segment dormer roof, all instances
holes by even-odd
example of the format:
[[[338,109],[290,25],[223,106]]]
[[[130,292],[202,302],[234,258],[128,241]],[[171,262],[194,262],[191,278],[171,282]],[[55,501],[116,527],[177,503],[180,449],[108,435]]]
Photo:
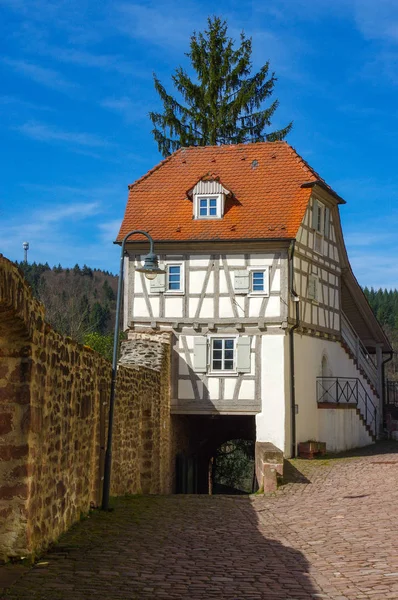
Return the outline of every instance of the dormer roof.
[[[128,231],[135,229],[145,229],[158,241],[202,241],[252,239],[294,239],[303,218],[313,187],[318,185],[327,190],[336,203],[344,202],[309,165],[304,161],[287,142],[266,142],[261,143],[182,148],[160,163],[145,175],[129,186],[129,195],[125,214],[117,240],[121,241]],[[192,194],[199,181],[217,181],[227,190],[223,218],[215,220],[193,219],[192,206]]]

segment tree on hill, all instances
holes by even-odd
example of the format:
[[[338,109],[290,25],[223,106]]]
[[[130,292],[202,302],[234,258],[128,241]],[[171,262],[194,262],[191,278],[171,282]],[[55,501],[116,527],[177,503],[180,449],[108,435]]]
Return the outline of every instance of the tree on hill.
[[[241,33],[239,47],[235,48],[233,39],[227,36],[227,23],[219,18],[208,18],[208,30],[192,35],[188,56],[195,72],[197,81],[192,80],[184,69],[179,65],[172,78],[175,87],[185,104],[180,102],[168,93],[158,78],[154,75],[155,88],[163,104],[164,113],[150,112],[149,116],[154,126],[152,133],[164,158],[182,146],[198,146],[281,140],[290,132],[292,123],[282,129],[266,133],[265,128],[271,127],[271,120],[279,104],[276,98],[268,107],[264,107],[264,103],[273,93],[276,78],[274,73],[269,73],[269,62],[265,63],[258,72],[252,75],[252,40]]]
[[[31,287],[34,295],[46,306],[46,319],[59,333],[67,335],[80,342],[84,341],[86,335],[93,333],[106,336],[112,334],[115,319],[117,278],[108,272],[97,269],[95,271],[86,265],[80,266],[76,264],[73,269],[64,269],[59,265],[51,269],[48,264],[31,264],[23,262],[17,263]]]

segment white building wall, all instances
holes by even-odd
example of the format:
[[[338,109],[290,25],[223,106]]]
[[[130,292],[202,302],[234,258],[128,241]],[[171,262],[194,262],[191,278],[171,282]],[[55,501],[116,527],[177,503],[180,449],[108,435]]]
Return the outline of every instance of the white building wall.
[[[142,264],[144,257],[139,255],[131,256],[126,271],[128,278],[125,290],[124,325],[126,330],[132,322],[146,321],[187,319],[191,320],[236,319],[248,318],[287,321],[287,259],[286,252],[269,253],[253,252],[248,254],[162,255],[160,262],[161,267],[174,260],[183,263],[184,290],[180,292],[152,291],[150,281],[134,269]],[[260,267],[268,268],[269,291],[265,294],[237,292],[235,284],[235,276],[237,272],[247,272]]]
[[[261,411],[256,417],[256,440],[262,442],[270,442],[289,456],[289,433],[285,425],[286,421],[289,417],[287,410],[289,393],[287,383],[285,362],[286,348],[288,341],[288,337],[284,335],[269,335],[262,338]]]
[[[350,409],[318,409],[319,437],[321,441],[326,442],[327,450],[333,452],[339,452],[354,448],[366,446],[372,444],[373,440],[363,424],[354,408]]]
[[[318,409],[317,402],[316,377],[322,377],[322,358],[326,355],[328,368],[328,376],[333,377],[360,378],[362,384],[380,413],[380,401],[367,382],[360,373],[353,362],[338,342],[306,335],[295,334],[295,387],[296,403],[299,409],[296,419],[296,437],[297,443],[310,440],[325,441],[329,443],[329,450],[344,449],[356,446],[359,434],[356,429],[352,431],[349,424],[353,418],[348,409]],[[326,414],[331,412],[340,413],[334,416],[329,428],[326,426],[327,418]],[[365,428],[360,422],[359,416],[355,415],[358,422],[358,432],[361,427],[365,433]],[[347,419],[347,424],[339,431],[338,426]],[[322,435],[327,435],[329,439],[323,439]],[[368,439],[364,436],[359,439]]]

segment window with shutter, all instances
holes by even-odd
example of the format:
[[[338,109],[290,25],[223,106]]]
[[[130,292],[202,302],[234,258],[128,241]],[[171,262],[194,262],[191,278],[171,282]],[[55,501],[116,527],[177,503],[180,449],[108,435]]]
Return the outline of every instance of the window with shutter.
[[[249,291],[251,295],[258,295],[269,296],[269,267],[267,266],[265,267],[249,267],[249,271],[250,279],[249,284],[250,288]]]
[[[208,351],[208,341],[206,337],[199,336],[194,338],[194,346],[193,367],[195,372],[206,372],[208,360],[207,361]]]
[[[318,301],[318,277],[314,275],[309,275],[308,282],[308,289],[307,294],[308,298],[314,301]]]
[[[318,253],[319,254],[321,254],[323,249],[323,236],[317,232],[314,232],[314,251]]]
[[[324,215],[324,207],[318,200],[314,199],[313,201],[312,214],[312,228],[316,231],[321,234],[323,233],[324,225],[323,219]]]
[[[155,294],[161,293],[165,292],[166,286],[166,275],[167,274],[163,273],[162,274],[158,274],[155,279],[151,280],[150,281],[150,293]],[[160,264],[160,268],[164,269],[164,266]]]
[[[166,292],[171,293],[184,294],[184,263],[180,262],[166,262]]]
[[[235,271],[234,276],[234,289],[236,294],[248,294],[250,287],[250,276],[249,271],[245,270],[238,270],[240,271]]]
[[[327,207],[325,207],[324,216],[324,234],[326,238],[329,238],[330,232],[330,209]]]
[[[237,371],[241,373],[251,373],[251,337],[239,337],[237,340],[237,359],[236,363],[237,367]]]

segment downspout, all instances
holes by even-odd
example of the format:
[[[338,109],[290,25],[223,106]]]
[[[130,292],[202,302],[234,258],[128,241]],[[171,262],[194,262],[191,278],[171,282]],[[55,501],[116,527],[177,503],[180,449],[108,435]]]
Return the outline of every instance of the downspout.
[[[385,369],[385,365],[392,360],[394,352],[392,351],[388,352],[389,356],[386,359],[382,361],[382,392],[381,417],[381,421],[382,427],[384,426],[385,418],[385,410],[386,390]]]
[[[289,289],[290,294],[295,306],[295,322],[291,327],[289,331],[289,347],[290,369],[290,389],[291,411],[291,457],[294,458],[296,454],[296,413],[295,390],[295,364],[294,341],[294,331],[298,328],[300,315],[299,308],[299,297],[294,288],[294,272],[293,263],[296,240],[292,240],[289,250]]]

